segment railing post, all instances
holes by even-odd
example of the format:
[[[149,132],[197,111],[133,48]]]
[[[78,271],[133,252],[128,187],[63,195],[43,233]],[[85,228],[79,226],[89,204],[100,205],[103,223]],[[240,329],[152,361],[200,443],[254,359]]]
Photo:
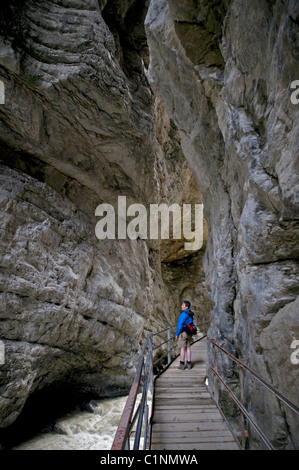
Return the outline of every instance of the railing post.
[[[153,336],[151,333],[150,344],[150,375],[151,373],[150,388],[152,395],[153,393],[154,383],[154,379],[153,366],[154,368],[153,359]]]
[[[148,435],[148,421],[149,407],[147,403],[145,404],[144,417],[144,425],[145,423],[144,435],[143,450],[146,450]]]
[[[198,318],[194,318],[194,323],[197,329],[197,323],[198,325],[197,319]],[[197,341],[198,337],[197,331],[194,339],[194,341]]]
[[[215,344],[216,340],[215,339],[211,339],[212,347],[212,367],[215,371],[216,354],[215,348]],[[213,393],[215,400],[216,398],[216,384],[215,375],[213,378]]]
[[[168,364],[170,364],[171,360],[171,356],[170,352],[171,346],[171,328],[170,325],[167,329],[167,333],[168,347]]]
[[[243,370],[240,366],[239,370],[240,376],[240,401],[242,405],[243,407],[244,405],[244,392],[243,387],[244,381]],[[244,421],[244,415],[242,411],[241,412],[241,417],[240,415],[241,423],[241,437],[242,449],[245,450],[245,446]]]

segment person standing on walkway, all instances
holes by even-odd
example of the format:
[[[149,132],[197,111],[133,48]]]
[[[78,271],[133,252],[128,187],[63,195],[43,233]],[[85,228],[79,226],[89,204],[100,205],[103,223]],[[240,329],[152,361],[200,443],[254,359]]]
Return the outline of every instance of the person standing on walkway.
[[[178,340],[178,346],[181,350],[180,351],[180,364],[178,368],[184,370],[185,368],[185,355],[187,360],[187,368],[191,370],[191,348],[192,336],[186,333],[185,329],[188,324],[193,323],[193,317],[194,313],[190,309],[191,305],[189,301],[186,300],[182,303],[180,315],[177,322],[176,336],[176,340]]]

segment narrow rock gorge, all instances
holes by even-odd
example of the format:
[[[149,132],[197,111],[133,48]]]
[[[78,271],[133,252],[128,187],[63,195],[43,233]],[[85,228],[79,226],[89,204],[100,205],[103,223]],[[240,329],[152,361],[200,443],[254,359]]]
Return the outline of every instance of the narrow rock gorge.
[[[4,104],[0,104],[1,216],[1,286],[0,337],[5,349],[5,361],[0,367],[0,443],[8,429],[17,425],[29,404],[32,411],[40,396],[55,400],[64,393],[79,396],[118,396],[128,392],[135,370],[137,357],[148,334],[176,322],[180,301],[189,297],[199,319],[204,315],[212,321],[207,337],[215,339],[290,399],[298,403],[298,361],[291,361],[293,341],[299,341],[298,284],[299,105],[291,101],[291,83],[299,79],[299,6],[297,0],[86,0],[14,0],[3,6],[0,21],[0,79],[4,86]],[[184,250],[184,240],[116,239],[99,240],[95,233],[97,205],[108,203],[117,208],[118,196],[126,196],[128,204],[204,204],[204,246],[192,252]],[[249,381],[245,383],[247,405],[277,449],[299,449],[298,421],[284,406]],[[236,390],[239,384],[238,369],[217,355],[217,368]],[[217,391],[225,414],[233,420],[237,412],[221,388]],[[213,378],[207,367],[209,383],[213,387]],[[252,435],[252,447],[260,446]]]
[[[116,209],[119,196],[126,196],[128,206],[135,202],[149,207],[150,203],[175,202],[202,202],[199,189],[182,153],[179,133],[174,123],[167,115],[163,103],[154,97],[146,76],[149,58],[144,26],[146,9],[142,2],[71,1],[13,2],[5,7],[1,22],[1,79],[5,86],[5,103],[1,108],[1,339],[5,347],[5,364],[1,366],[1,428],[5,430],[16,421],[26,406],[46,399],[54,403],[71,392],[77,396],[117,396],[128,392],[135,370],[138,355],[148,334],[175,322],[183,292],[209,306],[202,267],[203,250],[194,253],[182,251],[183,241],[164,240],[160,248],[160,240],[98,240],[95,234],[96,222],[95,209],[101,203],[111,203]],[[188,258],[193,269],[188,270]],[[179,270],[184,279],[175,274]]]

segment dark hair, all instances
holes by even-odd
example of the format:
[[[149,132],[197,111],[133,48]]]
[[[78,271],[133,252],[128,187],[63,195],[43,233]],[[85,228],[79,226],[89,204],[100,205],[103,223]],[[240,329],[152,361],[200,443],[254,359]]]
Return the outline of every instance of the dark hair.
[[[191,307],[191,303],[187,300],[183,301],[183,302],[189,309]]]

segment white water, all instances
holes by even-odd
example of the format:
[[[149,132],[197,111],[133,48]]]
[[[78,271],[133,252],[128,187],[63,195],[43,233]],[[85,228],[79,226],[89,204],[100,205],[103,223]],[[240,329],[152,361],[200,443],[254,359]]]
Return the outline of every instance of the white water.
[[[110,450],[127,397],[121,397],[98,400],[94,400],[97,405],[94,413],[83,411],[74,410],[56,421],[57,426],[64,430],[67,434],[45,433],[40,434],[29,440],[13,448],[13,450]]]

